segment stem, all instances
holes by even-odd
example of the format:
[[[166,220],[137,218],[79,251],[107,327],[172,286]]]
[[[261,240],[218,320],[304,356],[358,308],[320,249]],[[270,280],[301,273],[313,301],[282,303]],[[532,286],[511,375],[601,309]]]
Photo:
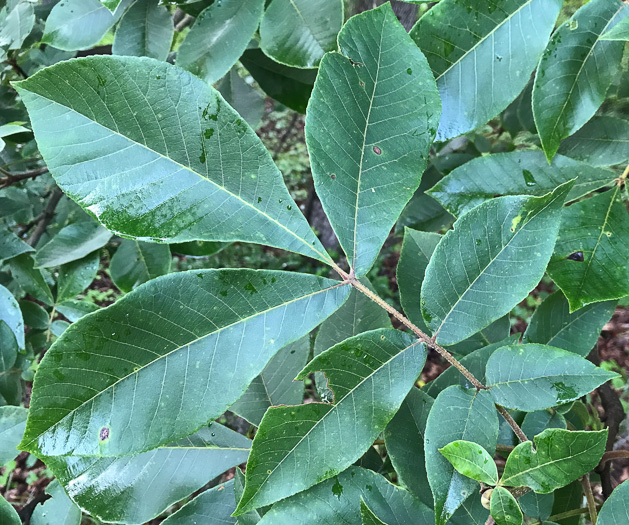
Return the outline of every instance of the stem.
[[[586,496],[589,514],[592,525],[596,525],[597,517],[596,502],[595,502],[589,477],[589,474],[586,474],[581,480],[585,496]]]
[[[8,187],[20,181],[28,179],[33,179],[48,172],[48,168],[41,168],[17,174],[12,174],[0,169],[0,172],[5,176],[0,179],[0,189]]]
[[[29,241],[30,246],[35,247],[41,238],[47,227],[54,216],[56,207],[63,195],[62,191],[58,188],[56,188],[44,210],[35,230]]]
[[[613,451],[609,451],[604,454],[599,464],[603,464],[609,461],[617,459],[629,459],[629,450],[617,450]]]
[[[509,413],[503,406],[496,404],[496,407],[498,411],[503,417],[511,427],[521,443],[522,442],[530,441],[529,440],[522,430]]]
[[[564,519],[572,517],[581,515],[589,512],[589,508],[580,508],[554,515],[549,517],[547,521],[557,522]],[[530,524],[533,525],[542,525],[542,521],[536,521]]]

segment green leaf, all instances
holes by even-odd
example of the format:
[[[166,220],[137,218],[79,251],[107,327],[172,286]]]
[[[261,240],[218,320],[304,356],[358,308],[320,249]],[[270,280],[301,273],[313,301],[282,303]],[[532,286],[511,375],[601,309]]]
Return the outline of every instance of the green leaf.
[[[0,30],[0,46],[5,47],[10,50],[17,50],[21,48],[25,40],[31,32],[35,23],[35,16],[32,2],[19,2],[16,5],[14,1],[14,7],[8,13],[6,17],[2,22],[2,27]]]
[[[22,313],[16,300],[8,290],[0,284],[0,321],[4,322],[13,334],[17,343],[19,349],[24,350],[25,346],[24,331],[24,323]]]
[[[628,17],[621,20],[613,27],[606,32],[601,36],[601,40],[610,40],[625,41],[629,41],[629,17]]]
[[[58,266],[81,259],[104,246],[112,236],[110,232],[94,221],[77,222],[69,225],[60,230],[50,241],[38,250],[35,256],[36,268],[45,268]]]
[[[142,240],[147,237],[165,242],[181,242],[194,240],[227,241],[237,240],[266,244],[314,257],[327,263],[331,261],[286,189],[281,174],[257,136],[223,100],[217,92],[201,80],[166,63],[144,58],[99,56],[60,63],[39,72],[16,85],[29,111],[39,148],[58,184],[73,198],[114,232]],[[72,79],[73,89],[85,96],[66,96],[67,91],[56,89],[59,77]],[[80,147],[86,140],[99,141],[100,148]],[[134,108],[136,118],[130,122],[128,106]],[[63,122],[63,136],[58,133],[59,122]]]
[[[297,378],[302,380],[315,371],[324,371],[334,396],[334,404],[312,403],[298,406],[270,408],[265,415],[254,440],[251,457],[247,465],[245,491],[236,511],[237,515],[293,495],[341,472],[362,456],[395,414],[420,373],[426,358],[426,346],[407,334],[391,329],[380,329],[353,337],[320,354],[307,365]],[[313,445],[325,439],[342,446],[319,448]],[[375,400],[373,392],[379,392]]]
[[[0,229],[0,264],[4,261],[25,253],[34,252],[33,248],[21,240],[16,234],[9,230],[4,229]]]
[[[444,525],[465,500],[470,496],[477,486],[476,482],[459,474],[439,450],[453,441],[462,440],[474,442],[493,454],[497,443],[499,425],[497,413],[490,392],[452,386],[441,392],[434,403],[427,420],[425,438],[426,468],[434,499],[435,521],[437,525]]]
[[[425,504],[432,506],[433,502],[426,471],[424,447],[424,438],[427,419],[434,402],[435,401],[422,390],[417,388],[412,388],[398,411],[385,429],[384,436],[388,456],[395,469],[402,484]]]
[[[324,54],[337,49],[337,36],[343,24],[343,0],[273,0],[266,11],[260,25],[260,45],[263,52],[272,59],[284,65],[301,68],[310,68],[317,67]]]
[[[68,300],[56,306],[56,310],[71,322],[75,322],[82,317],[88,314],[99,310],[99,308],[96,304],[86,301],[72,300]]]
[[[390,231],[404,207],[418,187],[439,116],[439,100],[436,88],[426,60],[402,27],[389,4],[351,18],[339,34],[340,53],[328,53],[322,61],[306,119],[306,138],[311,158],[314,183],[324,209],[357,276],[362,276],[370,269]]]
[[[506,346],[494,352],[487,363],[486,378],[495,402],[508,408],[530,412],[544,409],[576,400],[617,375],[599,368],[574,353],[540,344],[527,344],[515,346]]]
[[[558,291],[545,299],[535,311],[524,334],[524,342],[544,344],[569,351],[586,357],[594,346],[603,327],[611,319],[616,307],[616,301],[609,301],[589,305],[571,314],[569,310],[569,304],[562,292]]]
[[[498,473],[497,468],[492,456],[481,446],[475,443],[463,440],[458,440],[448,444],[439,450],[458,472],[467,477],[489,485],[496,485],[498,481]]]
[[[69,51],[88,49],[97,44],[105,35],[115,22],[115,18],[111,11],[98,0],[66,0],[55,5],[47,18],[42,42],[58,49]]]
[[[61,303],[69,299],[74,299],[76,295],[81,293],[95,280],[100,264],[100,250],[97,250],[80,259],[62,265],[59,269],[59,273],[57,285],[57,296],[56,303]]]
[[[238,525],[257,525],[268,508],[264,508],[262,509],[258,509],[239,516],[237,521]],[[235,471],[234,493],[235,497],[233,508],[235,510],[237,504],[240,500],[244,491],[245,477],[240,468],[236,468]]]
[[[384,477],[369,470],[356,467],[351,467],[334,478],[323,482],[306,491],[278,502],[264,516],[258,525],[281,525],[303,523],[304,517],[304,509],[307,509],[309,522],[319,525],[361,525],[360,504],[361,498],[376,515],[390,525],[401,525],[413,523],[430,523],[432,511],[406,491],[389,483]]]
[[[263,14],[264,6],[264,0],[221,0],[221,2],[215,2],[199,14],[177,53],[176,65],[191,72],[210,84],[214,83],[226,74],[232,67],[245,50],[257,29]]]
[[[113,12],[117,9],[121,2],[121,0],[100,0],[103,5]]]
[[[192,256],[195,257],[203,257],[215,255],[231,244],[229,243],[214,242],[202,241],[190,241],[190,242],[170,244],[172,253]]]
[[[425,330],[426,326],[421,313],[420,302],[421,287],[426,269],[433,253],[441,238],[440,234],[418,231],[405,227],[403,241],[396,273],[401,305],[409,320],[421,329]]]
[[[293,68],[280,64],[270,59],[260,49],[252,49],[244,52],[240,59],[241,64],[245,67],[265,93],[270,97],[298,112],[304,114],[312,91],[317,74],[317,70],[313,70]]]
[[[629,121],[609,116],[595,116],[577,132],[563,141],[559,149],[559,153],[588,163],[594,166],[606,166],[626,163],[629,159]]]
[[[35,262],[30,254],[26,253],[11,259],[8,264],[12,275],[15,280],[24,291],[31,294],[32,296],[46,304],[52,305],[54,302],[53,296],[49,286],[43,276],[41,270],[34,268]]]
[[[629,480],[616,487],[601,509],[598,518],[597,525],[620,525],[624,523],[629,523],[629,507],[626,502],[629,501]]]
[[[496,487],[493,491],[490,502],[491,508],[491,515],[497,525],[522,525],[523,521],[523,516],[517,501],[509,491],[502,487]]]
[[[265,101],[263,96],[255,89],[247,84],[240,76],[236,67],[234,67],[223,78],[217,85],[217,89],[225,99],[228,104],[235,109],[248,124],[254,129],[259,126],[264,113]]]
[[[145,282],[170,272],[172,256],[168,245],[141,242],[136,240],[130,240],[124,239],[111,260],[110,267],[111,278],[116,286],[122,291],[127,293]]]
[[[422,287],[422,310],[424,318],[441,345],[449,345],[464,340],[506,314],[536,286],[542,277],[554,246],[561,219],[560,210],[572,185],[571,181],[560,186],[554,191],[543,197],[501,197],[485,202],[461,217],[439,243],[430,261]]]
[[[236,518],[231,516],[236,507],[234,496],[234,480],[229,481],[202,493],[193,499],[172,515],[162,522],[163,525],[188,525],[192,524],[215,525],[222,525],[237,524]]]
[[[3,497],[0,497],[0,520],[3,525],[22,525],[22,521],[16,511],[11,504],[6,501]]]
[[[52,497],[39,505],[34,510],[30,522],[31,525],[80,525],[82,516],[82,512],[67,495],[57,480],[53,480],[47,487],[45,492]]]
[[[10,461],[14,459],[19,453],[17,446],[21,440],[26,425],[27,409],[15,406],[2,406],[0,409],[0,466],[6,465]]]
[[[445,207],[449,212],[458,217],[481,203],[502,195],[527,195],[542,196],[553,190],[558,186],[576,178],[575,183],[565,199],[570,202],[603,186],[611,185],[616,176],[613,171],[593,167],[566,157],[556,156],[550,166],[541,151],[517,151],[480,157],[471,161],[456,169],[434,186],[428,193]]]
[[[577,480],[565,487],[559,489],[554,492],[554,500],[551,515],[555,515],[570,511],[579,508],[583,506],[583,490],[581,482]],[[573,517],[557,520],[557,525],[581,525],[581,516],[571,516]]]
[[[18,302],[22,312],[25,325],[37,330],[45,330],[48,328],[50,320],[48,312],[37,303],[27,300],[22,300]]]
[[[519,498],[518,502],[522,511],[526,516],[543,521],[551,516],[554,500],[554,494],[538,494],[532,491],[530,491]]]
[[[462,341],[448,347],[449,352],[459,355],[466,355],[474,351],[489,345],[503,341],[509,338],[511,326],[509,314],[507,314],[492,323],[482,330]]]
[[[387,525],[383,521],[378,518],[369,508],[361,497],[360,508],[362,525]]]
[[[533,442],[529,441],[519,444],[508,457],[503,475],[500,481],[501,485],[513,487],[526,486],[541,494],[546,494],[565,486],[596,467],[604,453],[607,436],[607,429],[596,432],[588,432],[570,431],[559,429],[547,429],[541,434],[535,437]]]
[[[89,458],[73,456],[44,458],[45,463],[55,474],[76,503],[101,520],[132,525],[145,523],[160,514],[171,505],[203,487],[208,481],[229,469],[247,461],[251,441],[240,434],[213,422],[192,436],[138,455],[113,458]]]
[[[522,431],[530,440],[548,428],[557,428],[566,429],[567,425],[566,420],[562,414],[554,411],[543,410],[543,411],[528,412],[521,424]]]
[[[38,369],[30,407],[30,417],[22,448],[44,456],[68,455],[104,457],[138,453],[173,441],[191,433],[207,422],[219,416],[236,401],[279,349],[305,335],[337,309],[347,297],[349,290],[339,282],[304,274],[239,269],[235,270],[207,270],[177,273],[153,280],[124,297],[111,306],[76,321],[45,355]]]
[[[600,36],[617,21],[629,14],[629,7],[617,0],[592,0],[577,11],[574,16],[555,32],[540,62],[533,89],[533,109],[537,128],[543,148],[549,161],[554,157],[562,140],[578,130],[593,116],[604,100],[608,89],[620,70],[624,44],[620,42],[602,41]]]
[[[299,340],[279,350],[269,362],[260,375],[254,379],[244,394],[229,409],[254,425],[259,426],[262,419],[268,408],[274,405],[297,405],[302,403],[304,395],[304,383],[293,380],[305,366],[310,352],[310,338],[308,334]]]
[[[158,0],[136,0],[124,14],[117,27],[111,53],[118,55],[144,56],[162,60],[167,60],[174,34],[173,19],[167,8],[158,4]]]
[[[591,303],[622,298],[629,294],[629,217],[625,206],[622,201],[620,185],[615,188],[575,204],[564,210],[563,215],[562,226],[553,255],[548,266],[548,273],[568,299],[571,313]]]
[[[18,356],[18,344],[16,339],[16,335],[4,319],[0,319],[0,376],[5,375],[14,365]],[[6,302],[0,299],[0,303],[3,307],[3,309],[7,306]],[[11,303],[9,303],[9,314],[16,313],[11,311],[13,307]],[[5,312],[2,317],[9,317]],[[0,295],[2,295],[2,291],[0,288]],[[21,309],[18,314],[21,316]]]
[[[507,107],[525,87],[545,47],[562,5],[562,0],[499,0],[492,2],[474,0],[463,3],[453,0],[444,0],[422,17],[412,30],[411,35],[428,59],[437,81],[443,104],[443,112],[436,139],[442,141],[472,130],[484,124]]]

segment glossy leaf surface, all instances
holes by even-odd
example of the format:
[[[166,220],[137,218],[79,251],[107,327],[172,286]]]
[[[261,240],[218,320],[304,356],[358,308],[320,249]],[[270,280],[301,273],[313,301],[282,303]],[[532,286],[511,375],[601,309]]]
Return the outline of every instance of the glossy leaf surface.
[[[110,267],[110,272],[113,282],[121,291],[128,293],[139,285],[170,272],[172,258],[168,245],[152,243],[147,243],[135,240],[124,239],[111,260]]]
[[[548,266],[548,273],[568,299],[571,312],[595,302],[617,299],[629,294],[629,268],[627,264],[629,257],[629,217],[625,206],[622,201],[620,187],[615,188],[570,206],[563,213],[563,223],[553,255]]]
[[[35,256],[36,267],[41,268],[54,267],[81,259],[105,245],[111,237],[111,233],[94,221],[86,221],[71,224],[65,227],[48,242],[38,250]]]
[[[234,480],[230,480],[199,495],[185,505],[174,514],[163,521],[163,525],[188,525],[192,524],[215,525],[220,525],[237,524],[236,518],[231,516],[236,507],[234,495]]]
[[[444,525],[465,500],[470,496],[477,486],[476,482],[458,473],[439,450],[453,441],[460,440],[471,441],[481,446],[491,454],[495,452],[498,435],[498,418],[491,395],[486,391],[467,390],[457,386],[452,386],[440,393],[432,407],[426,424],[425,443],[426,468],[434,499],[435,519],[436,525]]]
[[[453,229],[445,235],[435,250],[428,266],[422,288],[422,312],[427,324],[437,336],[437,342],[446,345],[453,344],[465,339],[506,314],[536,286],[542,277],[554,246],[561,219],[559,212],[571,187],[571,183],[566,183],[544,197],[501,197],[485,202],[460,218]]]
[[[617,375],[596,367],[592,363],[573,353],[544,345],[534,344],[514,346],[507,346],[495,351],[487,362],[486,378],[495,402],[508,408],[529,412],[548,408],[576,400]]]
[[[594,346],[603,327],[611,319],[616,307],[616,301],[608,301],[589,305],[571,314],[569,310],[569,304],[562,292],[558,291],[545,299],[533,314],[524,335],[524,342],[545,344],[554,347],[563,349],[586,357]]]
[[[442,204],[449,212],[458,217],[480,204],[497,196],[514,195],[527,195],[542,196],[552,191],[558,186],[576,178],[574,185],[566,197],[567,202],[573,200],[606,185],[611,185],[616,176],[612,171],[593,167],[566,157],[556,156],[550,166],[541,151],[514,151],[516,152],[498,154],[477,158],[454,170],[427,192]]]
[[[77,504],[102,520],[132,525],[145,523],[161,513],[172,504],[188,496],[225,471],[247,460],[251,440],[223,426],[213,423],[191,436],[170,444],[138,455],[115,458],[92,458],[68,457],[46,458],[46,463],[53,471]]]
[[[475,443],[463,440],[457,440],[447,445],[439,450],[458,472],[465,476],[480,482],[490,485],[496,485],[498,481],[498,473],[497,468],[492,456],[481,446]]]
[[[604,41],[599,37],[616,22],[629,14],[629,7],[618,0],[593,0],[579,9],[573,17],[555,32],[541,60],[533,89],[533,110],[542,145],[548,159],[552,159],[559,148],[560,142],[582,127],[594,114],[602,103],[613,80],[619,72],[624,46],[622,42]]]
[[[8,289],[1,285],[0,286],[0,321],[3,321],[13,334],[19,348],[23,350],[25,348],[24,329],[24,323],[22,314],[17,301]]]
[[[109,307],[77,321],[47,353],[40,365],[34,387],[29,422],[22,447],[40,455],[53,456],[68,454],[97,457],[138,453],[186,436],[221,414],[236,401],[279,349],[303,336],[338,308],[347,297],[348,290],[338,282],[303,274],[244,270],[207,270],[172,274],[147,283]]]
[[[443,105],[443,112],[436,139],[442,141],[472,130],[484,124],[507,107],[525,87],[545,47],[562,4],[561,0],[475,0],[462,3],[455,0],[443,0],[424,15],[410,33],[428,59],[437,81]]]
[[[629,160],[629,121],[615,117],[607,116],[595,116],[577,132],[563,141],[559,149],[559,153],[588,163],[594,166],[604,166],[620,164]]]
[[[384,477],[369,470],[356,467],[351,467],[332,479],[325,481],[306,491],[276,503],[264,516],[258,525],[284,525],[288,523],[299,523],[303,520],[304,508],[308,508],[308,519],[319,525],[337,525],[341,523],[349,525],[361,525],[360,504],[361,498],[379,518],[389,525],[404,525],[410,523],[430,523],[432,519],[432,511],[406,491],[389,483]]]
[[[327,262],[329,258],[287,191],[280,173],[257,136],[215,90],[199,79],[169,64],[146,58],[101,56],[59,63],[16,85],[29,111],[39,148],[61,188],[115,233],[142,240],[147,237],[165,242],[198,240],[225,241],[238,240],[266,244],[311,256]],[[70,79],[76,92],[85,93],[85,99],[57,89],[59,76]],[[86,138],[101,145],[97,149],[83,145]]]
[[[378,518],[369,508],[361,498],[360,509],[361,515],[362,525],[387,525],[383,521]]]
[[[629,507],[627,503],[629,500],[629,481],[625,481],[615,489],[610,497],[605,503],[601,509],[598,518],[597,525],[620,525],[629,522]]]
[[[46,488],[46,493],[52,497],[36,507],[31,517],[30,524],[35,525],[80,525],[82,516],[81,511],[67,495],[57,480],[53,480]]]
[[[347,340],[321,354],[308,364],[296,379],[304,380],[313,371],[324,371],[334,396],[334,404],[313,403],[289,407],[272,407],[267,411],[254,440],[251,457],[246,472],[246,483],[243,497],[238,506],[237,515],[274,502],[308,488],[343,471],[361,456],[384,429],[399,407],[422,370],[426,357],[426,349],[424,344],[404,333],[390,329],[382,329],[366,333]],[[337,447],[320,449],[320,456],[315,445],[325,439],[338,443]]]
[[[324,53],[337,50],[337,35],[343,23],[343,0],[273,0],[266,10],[260,26],[260,45],[264,53],[279,63],[289,66],[303,68],[310,68],[317,67]]]
[[[311,159],[315,188],[333,228],[357,276],[363,276],[371,267],[392,226],[419,184],[439,116],[439,98],[428,64],[396,18],[389,4],[350,19],[338,36],[341,53],[329,53],[322,61],[306,119],[306,138]]]
[[[15,458],[19,453],[17,446],[21,440],[26,425],[27,409],[15,406],[2,406],[0,409],[0,466],[4,465]]]
[[[116,55],[144,56],[160,60],[166,60],[172,43],[174,32],[173,19],[166,7],[158,4],[158,0],[136,0],[125,13],[117,26],[112,49],[112,53]]]
[[[557,429],[549,429],[535,437],[533,442],[527,441],[517,446],[508,457],[500,483],[505,486],[515,487],[526,486],[538,493],[545,494],[567,485],[579,477],[596,467],[605,450],[605,444],[607,437],[607,430],[595,432],[582,432]],[[536,451],[532,449],[534,443]]]
[[[177,54],[176,65],[191,72],[211,84],[217,81],[229,71],[243,53],[258,27],[263,14],[264,0],[221,0],[221,2],[215,2],[200,13],[179,49]]]
[[[493,491],[491,499],[491,515],[497,525],[522,525],[523,520],[523,516],[517,501],[509,491],[502,487],[496,487]]]
[[[61,303],[68,299],[72,299],[77,295],[84,291],[95,279],[100,265],[100,252],[97,250],[81,259],[79,259],[60,266],[57,284],[57,288],[56,303]]]

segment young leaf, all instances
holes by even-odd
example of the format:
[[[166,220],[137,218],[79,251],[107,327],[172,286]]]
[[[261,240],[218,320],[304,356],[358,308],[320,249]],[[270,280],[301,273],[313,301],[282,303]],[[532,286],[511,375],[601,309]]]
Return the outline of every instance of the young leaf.
[[[615,188],[570,206],[564,210],[562,226],[553,255],[548,266],[548,273],[567,298],[572,312],[592,303],[622,298],[629,294],[629,268],[627,264],[629,257],[629,216],[622,201],[620,185]]]
[[[629,507],[627,503],[629,500],[629,481],[625,481],[614,490],[601,509],[598,518],[597,525],[620,525],[624,523],[629,523]]]
[[[123,239],[121,244],[112,258],[110,264],[110,274],[115,285],[122,291],[127,293],[145,282],[170,272],[172,256],[168,245],[141,242],[136,240]]]
[[[424,438],[427,418],[435,400],[427,395],[422,389],[412,388],[398,411],[385,429],[384,436],[387,453],[401,482],[417,497],[425,504],[432,506],[433,502],[426,472],[424,445]]]
[[[331,479],[323,482],[306,491],[278,502],[264,516],[258,525],[280,525],[304,523],[304,509],[307,509],[308,523],[327,525],[345,524],[350,525],[361,525],[360,508],[361,499],[385,523],[397,525],[416,523],[430,523],[432,519],[432,511],[406,491],[389,483],[384,477],[369,470],[355,467],[350,468]]]
[[[313,403],[297,406],[270,408],[265,415],[254,440],[251,457],[247,467],[245,491],[236,511],[237,515],[274,502],[304,490],[343,471],[361,456],[383,430],[396,412],[421,371],[426,359],[426,346],[407,334],[390,329],[380,329],[353,337],[322,353],[307,365],[297,378],[302,380],[315,371],[324,371],[334,396],[334,404]],[[335,447],[320,449],[315,445],[325,440],[335,442]]]
[[[599,37],[616,22],[629,14],[629,6],[617,0],[592,0],[577,11],[574,16],[555,32],[540,62],[533,90],[533,111],[542,146],[549,161],[554,157],[562,140],[581,128],[595,113],[604,100],[607,91],[620,69],[624,44],[620,42],[604,41]]]
[[[313,70],[293,68],[280,64],[270,59],[260,49],[249,49],[240,58],[241,63],[253,77],[264,92],[270,97],[298,112],[304,114],[317,76],[317,70]]]
[[[115,18],[111,11],[98,0],[66,0],[55,5],[47,18],[42,42],[58,49],[69,51],[81,50],[90,48],[97,44],[105,35],[115,22]]]
[[[387,525],[383,521],[378,518],[369,508],[361,497],[360,507],[360,511],[361,515],[362,525]]]
[[[56,304],[61,303],[69,299],[73,299],[92,283],[96,277],[100,262],[100,250],[97,250],[92,253],[80,259],[65,264],[60,267],[57,285],[57,291]]]
[[[403,241],[396,273],[397,282],[399,287],[400,301],[402,307],[409,320],[421,329],[427,329],[421,313],[420,302],[421,287],[425,272],[433,252],[441,239],[439,234],[413,230],[405,227]]]
[[[158,4],[158,0],[136,0],[124,14],[117,27],[111,53],[116,55],[143,56],[165,61],[168,56],[173,38],[174,32],[173,18],[165,6]]]
[[[497,443],[499,423],[497,413],[490,395],[487,391],[467,390],[457,386],[452,386],[441,392],[434,403],[427,420],[425,438],[426,468],[434,499],[435,521],[437,525],[444,525],[465,500],[470,496],[477,486],[476,482],[459,474],[439,451],[439,449],[456,440],[464,440],[474,442],[493,454]]]
[[[179,439],[220,415],[236,401],[279,349],[308,333],[342,304],[349,290],[338,282],[303,274],[239,269],[235,270],[207,270],[172,274],[147,283],[109,307],[81,319],[71,326],[46,354],[39,367],[31,401],[30,417],[22,447],[38,455],[115,456],[138,453]]]
[[[445,235],[435,250],[428,266],[422,288],[422,312],[427,325],[432,329],[440,344],[449,345],[465,339],[506,314],[536,286],[542,277],[553,250],[561,219],[560,210],[572,185],[569,181],[544,197],[500,197],[479,205],[457,221],[454,228]]]
[[[489,2],[482,0],[474,0],[462,3],[455,0],[443,0],[422,17],[410,33],[428,59],[437,81],[443,104],[443,112],[436,140],[443,141],[474,129],[484,124],[507,107],[525,87],[546,45],[562,5],[561,0],[500,0]]]
[[[24,350],[25,348],[25,344],[24,323],[22,314],[17,301],[8,289],[1,285],[0,286],[0,321],[4,322],[9,329],[13,333],[16,342],[19,349]]]
[[[59,63],[42,71],[15,85],[28,109],[40,150],[57,182],[69,195],[114,232],[142,240],[147,237],[165,242],[179,242],[195,240],[224,241],[238,240],[265,244],[307,255],[328,263],[330,259],[286,189],[281,175],[261,141],[214,89],[201,80],[169,64],[146,58],[100,56]],[[72,97],[67,90],[58,89],[60,78],[72,78]],[[97,150],[84,145],[86,139],[100,144]],[[63,122],[63,134],[59,135],[59,122]],[[136,114],[130,119],[129,106]]]
[[[523,521],[523,516],[517,501],[513,495],[509,491],[502,487],[496,487],[493,491],[490,502],[491,502],[491,515],[497,525],[522,525]]]
[[[526,486],[541,494],[546,494],[565,486],[596,467],[604,453],[607,436],[607,429],[596,432],[588,432],[570,431],[559,429],[548,429],[530,441],[519,444],[508,457],[500,484],[504,486],[515,487]]]
[[[427,192],[445,207],[449,212],[458,217],[480,204],[497,196],[512,195],[527,195],[542,196],[553,190],[558,186],[571,180],[577,178],[565,200],[570,201],[589,193],[603,186],[612,184],[617,175],[613,171],[593,167],[566,157],[556,156],[549,166],[542,151],[516,151],[508,153],[501,153],[474,159],[453,171]]]
[[[426,60],[398,21],[390,5],[385,5],[352,18],[339,34],[340,53],[328,53],[322,61],[306,119],[306,138],[311,158],[315,187],[328,217],[357,276],[363,276],[371,267],[381,247],[402,210],[419,185],[440,113],[438,93]]]
[[[544,344],[569,351],[586,357],[594,346],[603,327],[611,319],[616,307],[616,301],[609,301],[589,305],[571,314],[569,310],[569,304],[562,292],[558,291],[545,299],[535,311],[524,334],[524,342]]]
[[[310,338],[308,334],[299,340],[279,350],[266,366],[260,375],[252,381],[247,390],[229,409],[255,426],[259,426],[262,419],[268,408],[274,405],[297,405],[302,403],[304,395],[304,382],[293,380],[305,366],[310,352]]]
[[[459,473],[465,476],[484,483],[488,485],[496,485],[498,481],[498,473],[497,468],[492,456],[481,446],[475,443],[463,440],[458,440],[448,444],[439,450]]]
[[[197,523],[207,525],[237,525],[237,520],[231,516],[236,507],[234,496],[234,479],[217,486],[200,494],[162,522],[163,525],[188,525]]]
[[[301,68],[310,68],[317,67],[324,53],[337,50],[337,36],[343,23],[343,0],[273,0],[266,10],[260,25],[260,45],[263,52],[274,60],[284,65]]]
[[[67,495],[57,480],[53,480],[46,488],[46,494],[52,497],[41,504],[36,506],[32,514],[30,522],[31,525],[80,525],[82,516],[82,512]]]
[[[15,280],[23,290],[44,303],[50,305],[54,304],[54,300],[50,288],[40,270],[34,267],[35,263],[31,254],[23,254],[9,260],[8,265]]]
[[[236,67],[233,67],[216,86],[217,89],[225,99],[228,104],[235,109],[248,124],[255,130],[259,125],[264,114],[265,100],[262,94],[257,90],[247,84],[240,76]]]
[[[2,406],[0,409],[0,467],[4,465],[15,458],[19,453],[17,446],[21,440],[26,425],[27,409],[16,406]]]
[[[588,163],[593,166],[609,166],[627,162],[629,158],[629,121],[609,116],[595,116],[577,132],[563,141],[559,149],[559,153]]]
[[[176,65],[191,72],[210,84],[216,82],[228,72],[245,50],[257,29],[263,14],[264,6],[264,0],[223,0],[212,4],[200,13],[179,49],[177,54]]]
[[[625,41],[629,41],[629,17],[628,17],[621,20],[613,27],[606,32],[601,36],[601,40],[610,40]]]
[[[58,266],[81,259],[104,246],[111,237],[111,233],[93,220],[81,222],[76,222],[65,227],[46,244],[39,248],[35,256],[36,268],[45,268]]]
[[[249,439],[219,424],[212,423],[191,436],[165,446],[133,456],[110,458],[63,456],[52,458],[44,458],[47,466],[53,471],[74,501],[91,514],[104,521],[138,525],[149,521],[177,502],[203,487],[207,482],[225,471],[246,461],[251,443]]]
[[[528,344],[516,346],[506,346],[496,351],[487,362],[486,378],[495,402],[508,408],[531,412],[548,408],[575,400],[587,394],[607,381],[614,378],[616,374],[597,367],[585,359],[571,352],[539,344]]]

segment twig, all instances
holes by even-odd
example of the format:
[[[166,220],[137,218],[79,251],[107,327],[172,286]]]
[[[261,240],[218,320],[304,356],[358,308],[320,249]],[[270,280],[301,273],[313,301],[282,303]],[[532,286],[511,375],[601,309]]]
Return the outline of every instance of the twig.
[[[35,247],[41,238],[47,227],[54,216],[55,209],[63,195],[62,191],[57,187],[53,192],[51,197],[42,214],[41,218],[38,223],[36,228],[28,242],[29,246]]]
[[[580,515],[585,514],[589,512],[589,508],[578,508],[580,509],[575,509],[554,515],[550,516],[547,521],[554,522],[558,522],[561,520]],[[542,521],[535,521],[529,525],[542,525]]]
[[[276,147],[273,156],[273,160],[276,161],[283,148],[288,138],[292,132],[295,125],[298,117],[298,113],[294,112],[290,122],[289,123],[277,146]]]
[[[496,404],[496,407],[498,411],[503,417],[507,422],[514,432],[520,441],[520,442],[524,442],[529,441],[527,437],[522,430],[509,413],[503,406]]]
[[[48,172],[48,168],[42,168],[16,174],[9,173],[3,170],[0,171],[5,176],[0,178],[0,189],[8,187],[19,182],[23,180],[29,179],[33,179],[44,174]]]
[[[10,65],[14,72],[21,76],[25,79],[28,78],[28,74],[22,69],[13,58],[11,58],[6,60],[6,62]]]
[[[586,498],[591,521],[592,525],[596,525],[597,517],[596,502],[595,502],[589,477],[588,473],[581,478],[581,481]]]
[[[599,467],[608,462],[617,459],[629,459],[629,450],[613,450],[607,452],[603,455],[599,465]]]
[[[185,16],[176,24],[175,29],[175,30],[179,32],[181,31],[193,23],[195,19],[191,15],[185,14]]]

